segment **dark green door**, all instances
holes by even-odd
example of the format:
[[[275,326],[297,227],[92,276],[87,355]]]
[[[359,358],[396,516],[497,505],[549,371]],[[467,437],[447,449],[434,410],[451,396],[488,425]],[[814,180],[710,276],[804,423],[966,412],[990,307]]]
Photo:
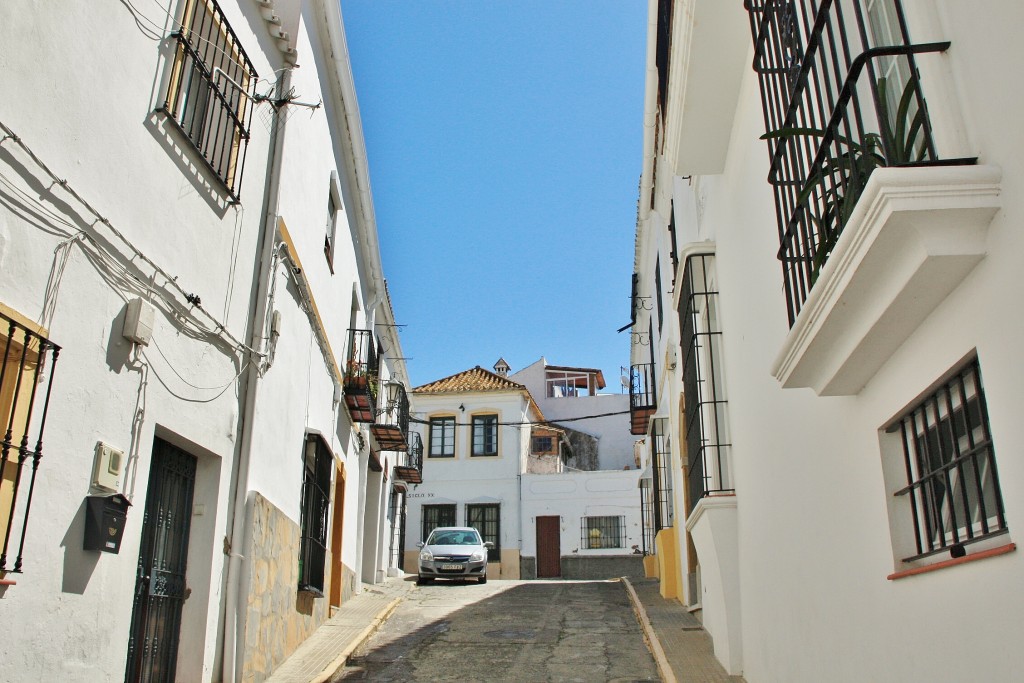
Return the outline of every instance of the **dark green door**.
[[[127,683],[174,682],[182,608],[186,595],[185,576],[197,458],[161,439],[155,439],[144,516],[125,679]]]

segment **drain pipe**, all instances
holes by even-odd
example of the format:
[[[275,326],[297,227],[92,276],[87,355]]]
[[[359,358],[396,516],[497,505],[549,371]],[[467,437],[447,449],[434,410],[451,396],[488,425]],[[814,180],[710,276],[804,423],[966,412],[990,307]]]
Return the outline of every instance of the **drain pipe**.
[[[226,543],[228,562],[225,586],[225,600],[222,655],[222,683],[234,683],[240,679],[244,619],[243,580],[245,558],[242,554],[248,530],[248,508],[247,504],[256,397],[261,368],[250,366],[246,379],[243,413],[240,428],[241,435],[234,475],[234,492],[231,514],[230,536]],[[252,323],[250,346],[262,350],[265,341],[264,330],[266,326],[269,287],[274,260],[279,202],[281,159],[284,146],[286,117],[277,109],[273,115],[264,202],[261,218],[262,223],[257,291],[250,309]],[[291,68],[287,68],[280,73],[275,92],[279,98],[290,90]],[[286,104],[271,103],[276,108]]]

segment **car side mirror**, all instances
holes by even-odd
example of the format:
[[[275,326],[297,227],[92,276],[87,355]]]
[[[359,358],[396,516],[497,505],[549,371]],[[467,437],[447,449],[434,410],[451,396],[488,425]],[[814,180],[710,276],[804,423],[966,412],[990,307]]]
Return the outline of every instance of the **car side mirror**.
[[[418,544],[417,542],[417,547],[419,548],[423,548],[425,544],[423,542],[419,542]]]
[[[492,549],[495,547],[494,546],[493,542],[484,542],[484,547],[488,549]]]

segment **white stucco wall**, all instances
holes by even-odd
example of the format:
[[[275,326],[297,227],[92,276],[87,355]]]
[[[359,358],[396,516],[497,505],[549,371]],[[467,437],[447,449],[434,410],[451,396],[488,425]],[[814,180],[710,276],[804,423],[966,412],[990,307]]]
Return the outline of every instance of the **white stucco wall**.
[[[1019,261],[1024,245],[1014,218],[1021,210],[1019,150],[1022,134],[1013,117],[1021,95],[1003,84],[990,64],[1020,62],[1024,55],[1012,28],[1022,17],[1017,3],[998,3],[981,16],[964,5],[905,0],[911,37],[917,40],[949,39],[953,46],[945,56],[922,61],[923,82],[942,157],[973,155],[1002,169],[1002,208],[989,226],[985,259],[926,318],[857,394],[822,398],[809,389],[782,389],[770,372],[788,331],[781,279],[773,199],[765,178],[767,166],[760,99],[753,72],[745,71],[723,174],[695,178],[692,224],[682,230],[716,236],[724,353],[737,499],[736,515],[742,631],[742,668],[746,681],[909,681],[1014,680],[1023,660],[1014,645],[1024,637],[1019,615],[1024,599],[1018,583],[1024,564],[1020,551],[893,581],[885,577],[905,566],[894,555],[894,531],[887,510],[896,485],[883,476],[883,459],[894,457],[882,428],[967,355],[978,353],[1009,532],[998,543],[1018,542],[1024,468],[1015,456],[1024,436],[1017,414],[1024,371],[1016,357],[1021,327]],[[725,614],[708,614],[713,605],[704,603],[705,621],[722,626]]]
[[[18,582],[2,591],[3,680],[111,680],[123,678],[142,521],[154,435],[164,438],[198,457],[187,583],[192,592],[184,608],[180,677],[211,679],[221,599],[222,545],[239,413],[234,379],[242,368],[229,340],[192,339],[165,310],[157,313],[152,343],[137,357],[120,334],[126,298],[136,297],[143,286],[110,278],[119,266],[94,264],[85,257],[96,249],[61,245],[65,231],[84,230],[137,265],[140,277],[188,310],[186,301],[103,225],[7,140],[0,165],[4,179],[28,194],[0,206],[0,301],[49,328],[49,337],[63,348],[58,365],[26,539],[24,573],[7,575]],[[269,136],[261,125],[252,126],[239,207],[229,206],[184,141],[155,110],[162,105],[171,41],[153,43],[123,6],[47,8],[17,1],[0,28],[0,66],[13,96],[0,109],[0,119],[139,251],[202,300],[207,328],[223,323],[231,337],[244,339]],[[131,455],[122,491],[133,500],[119,555],[82,551],[83,499],[88,493],[95,444],[99,439]],[[255,6],[225,6],[225,11],[261,75],[273,72],[250,27],[263,27]],[[150,6],[146,12],[164,26],[159,8]],[[41,210],[57,214],[36,218],[22,209]]]
[[[570,418],[601,415],[605,416],[586,420],[573,419],[563,425],[599,438],[598,454],[600,470],[613,470],[636,467],[632,456],[635,437],[629,433],[629,393],[600,393],[594,396],[552,398],[546,397],[546,362],[543,357],[534,363],[510,375],[509,379],[526,385],[547,419],[556,422]],[[614,377],[612,382],[619,383]]]
[[[568,472],[557,474],[531,474],[522,476],[522,555],[529,557],[537,557],[536,518],[540,516],[557,516],[561,517],[560,551],[562,555],[576,554],[585,555],[614,555],[631,554],[633,545],[642,546],[642,527],[640,513],[639,469],[630,471]],[[584,517],[624,516],[625,534],[621,548],[590,549],[582,541],[582,526]]]
[[[13,96],[0,106],[0,118],[62,179],[120,232],[136,251],[49,178],[9,139],[0,144],[0,173],[5,184],[0,204],[0,304],[47,328],[49,338],[61,347],[26,540],[23,574],[7,574],[17,585],[0,588],[0,624],[7,635],[0,645],[0,680],[118,681],[123,677],[142,522],[154,435],[171,442],[198,458],[187,580],[191,594],[184,606],[178,673],[179,680],[220,680],[215,664],[224,608],[225,538],[231,534],[232,477],[238,457],[246,367],[233,345],[247,339],[270,145],[269,103],[255,105],[238,205],[231,205],[182,135],[153,110],[162,106],[173,40],[154,41],[147,31],[169,34],[172,26],[159,5],[54,7],[17,1],[0,27],[0,69]],[[293,73],[296,99],[325,105],[308,116],[292,113],[285,137],[279,207],[334,356],[341,365],[350,324],[370,329],[386,307],[375,240],[362,239],[358,254],[352,236],[374,232],[368,185],[355,192],[352,150],[331,140],[361,143],[360,132],[341,128],[341,116],[359,116],[351,94],[342,112],[338,87],[320,86],[328,74],[327,52],[344,64],[345,53],[325,46],[319,31],[326,2],[305,2],[296,40],[302,67]],[[247,488],[261,493],[298,523],[304,434],[321,433],[346,471],[343,563],[359,571],[366,450],[361,453],[346,412],[335,403],[334,378],[311,332],[307,306],[284,262],[276,262],[270,310],[279,312],[281,324],[272,362],[257,386]],[[131,456],[122,490],[133,502],[119,555],[82,551],[83,500],[88,491],[95,444],[101,439]],[[219,3],[262,79],[256,93],[267,94],[283,62],[255,2]],[[126,301],[149,285],[158,308],[152,344],[136,355],[120,334]],[[322,254],[330,172],[338,171],[343,197],[332,277]],[[98,249],[63,241],[79,229],[94,237],[112,257],[102,262],[86,258]],[[190,305],[167,279],[200,298],[208,317]],[[137,268],[138,283],[117,273],[125,266]],[[160,297],[175,300],[179,316],[171,315]],[[140,254],[168,274],[159,276]],[[386,370],[404,381],[404,368]],[[349,323],[353,303],[360,313]]]

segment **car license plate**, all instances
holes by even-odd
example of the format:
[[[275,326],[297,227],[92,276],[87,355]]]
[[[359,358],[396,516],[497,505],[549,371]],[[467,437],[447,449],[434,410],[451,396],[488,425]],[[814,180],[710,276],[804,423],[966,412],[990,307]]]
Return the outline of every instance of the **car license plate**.
[[[445,571],[449,570],[453,571],[457,571],[463,569],[463,566],[459,564],[441,564],[441,570]]]

